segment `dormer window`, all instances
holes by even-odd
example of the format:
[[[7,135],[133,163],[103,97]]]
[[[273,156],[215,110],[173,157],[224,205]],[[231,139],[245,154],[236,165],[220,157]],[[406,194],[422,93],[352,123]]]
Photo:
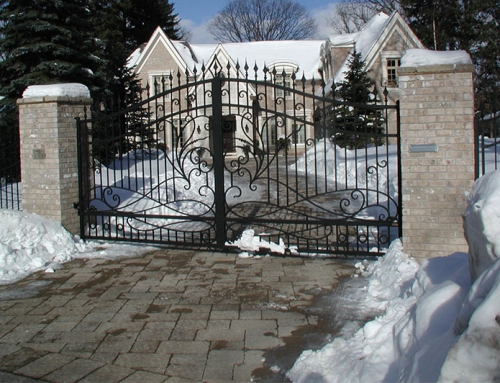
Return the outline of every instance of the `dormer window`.
[[[269,69],[271,73],[274,73],[274,77],[272,79],[277,87],[275,88],[274,93],[274,98],[291,97],[291,91],[282,88],[286,88],[293,89],[293,84],[292,75],[298,71],[299,67],[297,64],[289,62],[276,62],[271,65],[270,64]]]
[[[386,85],[389,87],[398,87],[397,68],[399,68],[401,64],[401,60],[400,59],[392,58],[388,58],[386,63],[387,73],[387,80]]]
[[[156,95],[169,90],[171,89],[171,81],[170,77],[171,73],[167,72],[168,73],[155,74],[151,74],[150,77],[150,86],[152,95]]]
[[[381,63],[381,73],[382,77],[381,81],[381,85],[394,88],[398,87],[398,82],[397,71],[401,64],[401,53],[397,51],[384,51],[380,53]]]
[[[284,77],[281,73],[281,75],[276,75],[275,77],[275,81],[276,85],[281,86],[283,86],[287,88],[291,88],[291,75],[287,73]],[[291,92],[287,90],[279,89],[281,88],[276,88],[276,97],[287,97],[291,95]]]

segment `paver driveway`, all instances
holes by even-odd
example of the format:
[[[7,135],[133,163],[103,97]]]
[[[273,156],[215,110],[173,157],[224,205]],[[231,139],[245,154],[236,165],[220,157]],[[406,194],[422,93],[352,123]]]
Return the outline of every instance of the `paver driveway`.
[[[0,287],[0,382],[25,382],[40,381],[69,383],[74,382],[222,382],[283,381],[285,371],[270,370],[266,355],[272,350],[277,350],[295,337],[295,344],[300,344],[304,328],[314,329],[320,319],[307,308],[317,294],[329,292],[342,277],[353,273],[352,263],[338,260],[276,257],[240,258],[236,254],[159,249],[141,257],[117,260],[92,259],[71,261],[52,274],[39,272],[17,283]]]

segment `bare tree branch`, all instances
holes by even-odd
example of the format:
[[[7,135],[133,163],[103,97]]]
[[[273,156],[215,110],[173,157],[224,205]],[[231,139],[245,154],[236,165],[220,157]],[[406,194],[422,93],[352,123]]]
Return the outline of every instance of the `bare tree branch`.
[[[371,19],[376,12],[365,2],[354,0],[344,0],[341,2],[336,4],[333,13],[327,16],[327,24],[332,27],[336,33],[350,33],[358,31]]]
[[[212,20],[208,26],[208,30],[218,41],[225,42],[265,41],[278,40],[302,40],[311,38],[317,33],[317,24],[303,6],[290,0],[231,0]]]
[[[404,17],[399,0],[341,0],[335,7],[333,12],[327,16],[327,24],[332,27],[336,33],[350,33],[358,31],[378,12],[383,12],[387,14],[390,14],[395,11],[400,12]]]

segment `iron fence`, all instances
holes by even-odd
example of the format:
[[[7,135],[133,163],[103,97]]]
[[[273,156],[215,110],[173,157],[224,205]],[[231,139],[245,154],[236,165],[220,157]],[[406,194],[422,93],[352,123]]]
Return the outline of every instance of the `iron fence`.
[[[22,201],[21,178],[20,161],[19,140],[18,129],[11,129],[11,130],[0,132],[0,208],[5,209],[9,209],[22,210]]]
[[[210,249],[246,248],[241,240],[245,235],[258,248],[272,247],[271,251],[284,251],[290,254],[317,254],[334,256],[382,254],[393,240],[401,236],[401,213],[399,137],[399,105],[388,105],[387,93],[374,95],[370,104],[349,103],[338,99],[322,80],[307,80],[277,69],[222,66],[216,58],[209,67],[201,67],[201,73],[168,75],[141,89],[142,99],[132,96],[130,100],[138,100],[119,111],[93,110],[77,122],[79,142],[79,161],[81,237],[89,238],[149,242]]]
[[[475,142],[476,151],[475,155],[476,161],[476,178],[477,178],[489,172],[496,170],[500,168],[500,112],[486,114],[482,113],[477,113],[475,120],[476,144]]]

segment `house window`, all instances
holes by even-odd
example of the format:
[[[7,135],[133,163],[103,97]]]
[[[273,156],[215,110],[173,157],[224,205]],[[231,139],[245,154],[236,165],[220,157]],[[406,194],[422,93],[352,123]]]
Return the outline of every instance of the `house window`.
[[[306,125],[302,124],[293,123],[291,127],[292,128],[292,132],[291,139],[292,144],[303,144],[305,141],[305,126]]]
[[[275,84],[279,86],[283,86],[287,88],[291,88],[291,76],[287,74],[288,75],[282,76],[284,75],[276,75],[275,78]],[[276,92],[276,97],[287,97],[291,95],[291,92],[287,90],[279,89],[277,87]]]
[[[155,74],[150,76],[150,82],[151,94],[156,95],[169,90],[171,89],[171,86],[170,73],[164,73],[162,74]],[[169,95],[169,93],[167,93],[167,98]]]
[[[386,85],[389,87],[395,87],[398,85],[397,72],[397,68],[399,68],[401,63],[401,59],[389,58],[386,62],[387,78],[386,76],[387,80]]]
[[[277,138],[277,133],[276,119],[273,117],[269,117],[263,121],[262,139],[264,148],[275,145]]]
[[[183,146],[184,144],[184,137],[183,130],[180,119],[173,119],[169,125],[171,126],[171,147],[173,148],[177,147],[179,148]]]

